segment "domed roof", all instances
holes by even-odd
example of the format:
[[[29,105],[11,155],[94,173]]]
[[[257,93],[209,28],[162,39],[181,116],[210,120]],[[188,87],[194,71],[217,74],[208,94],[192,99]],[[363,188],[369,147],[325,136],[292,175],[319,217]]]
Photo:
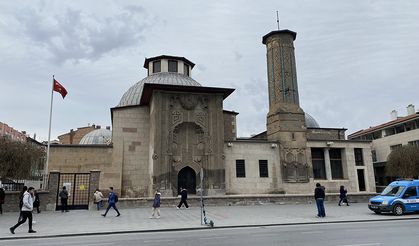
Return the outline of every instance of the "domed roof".
[[[150,75],[135,84],[126,91],[122,97],[117,107],[131,106],[135,105],[139,105],[143,89],[145,83],[156,84],[164,84],[186,86],[202,86],[202,85],[190,77],[182,74],[169,72],[163,72]]]
[[[97,129],[92,131],[87,134],[80,140],[79,144],[87,145],[90,144],[109,144],[111,143],[112,133],[110,130],[106,129]]]
[[[320,128],[320,126],[317,122],[310,114],[306,113],[305,114],[306,127],[309,128]]]

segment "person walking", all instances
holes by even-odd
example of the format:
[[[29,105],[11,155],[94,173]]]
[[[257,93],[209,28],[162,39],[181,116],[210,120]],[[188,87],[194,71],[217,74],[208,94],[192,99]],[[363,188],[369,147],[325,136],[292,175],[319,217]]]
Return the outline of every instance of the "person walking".
[[[66,186],[63,186],[62,190],[59,192],[59,196],[61,200],[62,210],[62,212],[69,212],[68,207],[68,198],[69,194],[66,188]]]
[[[3,214],[2,204],[3,205],[5,201],[5,192],[3,188],[0,188],[0,214]]]
[[[94,202],[97,206],[97,210],[100,210],[101,207],[103,207],[103,197],[104,199],[102,192],[101,193],[99,189],[96,189],[95,193],[94,191]]]
[[[322,218],[326,216],[325,211],[324,203],[325,195],[325,188],[320,185],[320,183],[316,183],[316,187],[314,193],[314,199],[315,197],[318,212],[317,215],[318,218]]]
[[[157,214],[157,217],[155,218],[160,218],[160,198],[161,194],[158,189],[155,194],[155,195],[152,207],[153,212],[150,218],[150,219],[154,218],[155,214]]]
[[[37,232],[32,229],[32,218],[33,220],[32,214],[34,197],[33,196],[34,189],[35,188],[31,187],[26,191],[25,192],[23,198],[23,205],[21,211],[22,218],[17,224],[10,228],[9,229],[12,234],[15,234],[15,229],[21,225],[26,222],[27,218],[29,221],[29,228],[28,233],[35,233]]]
[[[36,208],[38,214],[39,213],[41,212],[39,206],[40,208],[40,199],[39,194],[35,189],[34,192],[34,200],[33,207]]]
[[[340,199],[338,205],[339,206],[341,206],[342,201],[344,204],[345,202],[347,206],[350,206],[347,198],[347,191],[343,185],[341,186],[340,187],[340,193],[339,197]]]
[[[177,209],[180,209],[183,203],[185,206],[187,210],[189,207],[187,203],[187,190],[181,187],[181,193],[180,191],[181,196],[181,200],[177,207]]]
[[[108,206],[105,213],[101,215],[105,218],[110,208],[112,207],[117,213],[116,217],[119,217],[121,215],[116,206],[116,204],[118,201],[118,197],[113,191],[113,187],[109,187],[110,192],[108,198]]]

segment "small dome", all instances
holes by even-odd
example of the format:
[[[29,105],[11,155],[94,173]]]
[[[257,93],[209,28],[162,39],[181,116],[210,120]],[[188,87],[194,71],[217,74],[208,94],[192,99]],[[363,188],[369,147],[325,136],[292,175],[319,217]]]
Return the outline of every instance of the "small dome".
[[[317,122],[310,114],[306,113],[305,114],[306,127],[309,128],[320,128],[320,126]]]
[[[122,97],[117,107],[131,106],[135,105],[139,105],[143,89],[145,83],[154,84],[166,84],[170,85],[191,86],[202,86],[202,85],[190,77],[182,74],[177,73],[165,72],[161,72],[163,73],[158,73],[150,75],[138,82],[126,91]]]
[[[111,143],[112,133],[110,130],[106,129],[97,129],[92,131],[87,134],[80,140],[79,144],[87,145],[92,144],[109,144]]]

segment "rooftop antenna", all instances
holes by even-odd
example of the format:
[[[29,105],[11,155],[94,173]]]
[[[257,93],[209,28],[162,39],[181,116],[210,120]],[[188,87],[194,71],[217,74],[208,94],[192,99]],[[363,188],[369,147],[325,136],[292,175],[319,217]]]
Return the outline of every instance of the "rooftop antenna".
[[[280,30],[279,23],[279,16],[278,11],[276,11],[277,17],[277,24],[278,30]]]

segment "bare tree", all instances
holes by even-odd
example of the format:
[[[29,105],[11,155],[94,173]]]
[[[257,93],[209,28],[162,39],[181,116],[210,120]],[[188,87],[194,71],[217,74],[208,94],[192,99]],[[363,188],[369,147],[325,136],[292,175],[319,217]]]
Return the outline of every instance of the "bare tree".
[[[388,176],[404,178],[418,178],[419,174],[419,147],[411,145],[404,145],[400,147],[393,150],[388,157],[386,168],[386,173]]]
[[[14,141],[9,139],[5,137],[0,137],[0,177],[5,178],[21,179],[30,178],[34,171],[40,164],[44,155],[44,151],[43,149],[26,142]]]

